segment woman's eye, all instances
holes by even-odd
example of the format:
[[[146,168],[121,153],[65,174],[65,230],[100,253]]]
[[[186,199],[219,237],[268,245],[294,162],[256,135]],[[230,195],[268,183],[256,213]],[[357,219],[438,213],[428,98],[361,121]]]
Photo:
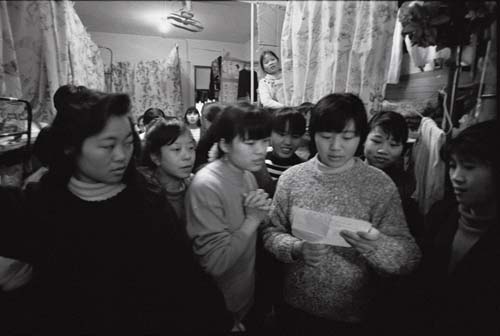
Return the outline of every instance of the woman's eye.
[[[381,142],[380,140],[376,139],[371,139],[372,142],[378,144],[382,143]]]

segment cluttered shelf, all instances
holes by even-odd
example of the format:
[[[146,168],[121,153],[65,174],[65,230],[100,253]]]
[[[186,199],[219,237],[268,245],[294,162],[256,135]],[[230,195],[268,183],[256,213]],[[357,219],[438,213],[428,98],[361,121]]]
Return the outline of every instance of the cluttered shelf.
[[[20,185],[24,177],[30,173],[30,166],[31,146],[39,131],[38,127],[32,125],[32,110],[29,102],[21,99],[9,97],[0,97],[0,185]]]

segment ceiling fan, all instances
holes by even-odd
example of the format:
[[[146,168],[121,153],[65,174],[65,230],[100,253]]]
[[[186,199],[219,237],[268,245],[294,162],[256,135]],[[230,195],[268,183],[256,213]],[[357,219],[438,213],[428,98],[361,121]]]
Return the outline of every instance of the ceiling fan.
[[[194,15],[192,9],[191,1],[183,1],[184,5],[181,9],[176,12],[170,13],[166,18],[169,23],[175,27],[179,28],[193,32],[199,32],[204,29],[203,25],[198,20],[194,19]]]

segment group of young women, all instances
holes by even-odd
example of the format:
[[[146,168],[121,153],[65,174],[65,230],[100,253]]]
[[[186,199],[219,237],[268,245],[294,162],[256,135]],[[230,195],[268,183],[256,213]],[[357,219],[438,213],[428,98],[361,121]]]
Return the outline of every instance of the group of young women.
[[[362,101],[352,93],[330,93],[312,106],[308,128],[311,156],[304,162],[297,159],[277,174],[272,197],[264,189],[258,174],[266,169],[266,158],[289,159],[299,147],[298,137],[306,132],[306,121],[289,111],[273,112],[248,103],[218,106],[213,122],[198,141],[191,130],[191,121],[161,115],[148,123],[142,146],[130,115],[130,101],[127,95],[106,93],[65,84],[54,95],[57,114],[50,128],[51,155],[47,159],[47,171],[38,183],[29,184],[25,190],[1,188],[2,201],[12,203],[12,210],[2,224],[0,255],[28,263],[33,269],[32,279],[17,294],[17,305],[3,308],[10,321],[2,326],[7,332],[93,334],[97,333],[197,335],[226,334],[231,332],[266,333],[256,297],[268,285],[259,274],[268,271],[255,261],[261,247],[273,257],[283,272],[274,272],[277,294],[272,307],[282,335],[363,335],[381,330],[410,335],[414,325],[405,330],[390,329],[391,317],[379,297],[382,283],[410,275],[423,276],[418,289],[426,295],[425,309],[413,309],[414,320],[425,321],[417,330],[430,334],[452,330],[456,336],[471,330],[488,331],[495,327],[500,279],[494,270],[500,257],[496,205],[497,158],[488,148],[494,141],[495,122],[486,122],[467,128],[442,149],[456,199],[450,206],[433,211],[433,232],[417,242],[407,223],[405,184],[400,164],[408,133],[399,116],[385,111],[369,120]],[[315,225],[315,218],[326,218],[344,243],[326,243],[320,237],[298,238],[297,230],[304,227]],[[370,229],[352,229],[351,222],[361,222]],[[374,321],[373,316],[384,316],[383,321]],[[271,144],[273,156],[267,153]]]

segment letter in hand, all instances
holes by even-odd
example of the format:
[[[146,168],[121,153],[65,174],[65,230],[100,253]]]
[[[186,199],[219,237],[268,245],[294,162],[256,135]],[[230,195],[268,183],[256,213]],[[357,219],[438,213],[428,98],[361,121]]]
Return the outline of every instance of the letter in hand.
[[[324,244],[320,244],[305,242],[302,245],[301,251],[302,257],[306,264],[313,267],[317,267],[321,262],[323,256],[327,254],[331,246]]]
[[[372,227],[366,232],[361,231],[353,232],[348,230],[344,230],[340,231],[340,235],[353,247],[360,253],[369,253],[374,252],[377,248],[377,240],[380,239],[380,231],[373,227]]]

